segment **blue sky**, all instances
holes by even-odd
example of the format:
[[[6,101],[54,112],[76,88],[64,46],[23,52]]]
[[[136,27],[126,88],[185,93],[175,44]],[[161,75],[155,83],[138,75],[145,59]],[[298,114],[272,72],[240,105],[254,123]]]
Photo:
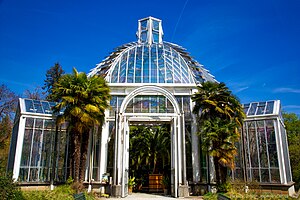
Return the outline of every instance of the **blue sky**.
[[[56,0],[0,0],[0,84],[5,84],[16,93],[22,95],[26,89],[32,90],[44,84],[45,72],[58,61],[67,73],[71,72],[74,66],[80,71],[87,72],[108,55],[117,46],[136,40],[137,20],[149,16],[163,19],[164,40],[178,44],[186,48],[191,55],[215,76],[218,81],[225,82],[235,95],[239,97],[242,103],[279,99],[282,103],[283,109],[300,115],[300,1],[296,0],[174,0],[167,1],[159,0],[146,1],[116,0],[112,1],[92,0],[83,1],[77,0],[60,1]]]

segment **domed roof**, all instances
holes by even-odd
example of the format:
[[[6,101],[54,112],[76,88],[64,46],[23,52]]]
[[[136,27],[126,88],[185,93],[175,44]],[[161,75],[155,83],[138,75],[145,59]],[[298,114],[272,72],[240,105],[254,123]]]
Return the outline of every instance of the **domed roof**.
[[[139,28],[137,33],[138,41],[129,43],[116,48],[114,52],[90,71],[89,76],[97,74],[104,76],[108,83],[159,83],[182,84],[196,84],[207,81],[215,81],[214,77],[187,53],[184,48],[172,43],[162,41],[163,32],[162,31],[161,20],[151,17],[139,20]]]

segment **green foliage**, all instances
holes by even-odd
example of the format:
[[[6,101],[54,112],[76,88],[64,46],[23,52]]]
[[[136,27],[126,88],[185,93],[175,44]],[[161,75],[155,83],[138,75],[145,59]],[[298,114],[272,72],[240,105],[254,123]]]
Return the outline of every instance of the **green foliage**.
[[[163,176],[162,181],[161,179],[161,183],[164,188],[168,188],[169,184],[170,184],[170,180],[168,176]]]
[[[289,146],[290,163],[291,163],[293,181],[295,182],[296,190],[298,190],[300,186],[300,150],[299,152],[300,146],[300,120],[298,116],[296,114],[292,113],[283,113],[284,123],[286,127],[287,135]]]
[[[7,176],[3,175],[5,176],[0,176],[0,199],[7,200],[5,199],[14,200],[22,200],[23,198],[22,194],[19,187],[14,183],[11,177],[12,176]]]
[[[128,186],[130,187],[134,187],[136,183],[135,182],[135,177],[131,177],[131,175],[128,180]]]
[[[74,179],[70,176],[69,176],[66,182],[67,185],[71,185],[74,181]]]
[[[135,176],[137,179],[138,185],[141,185],[144,180],[145,182],[145,177],[142,177],[142,175],[152,173],[164,173],[164,169],[170,162],[170,150],[171,146],[170,139],[170,131],[167,126],[163,125],[159,126],[130,126],[130,142],[129,153],[130,157],[129,161],[130,169],[130,175]]]
[[[217,186],[217,191],[221,193],[225,193],[229,191],[231,191],[229,190],[233,187],[232,186],[230,182],[224,182],[226,183],[222,183]]]
[[[193,113],[196,114],[200,132],[199,132],[203,150],[213,157],[216,174],[216,178],[217,184],[225,183],[227,178],[227,167],[234,169],[234,160],[237,150],[235,144],[239,139],[239,131],[242,125],[245,115],[242,106],[239,101],[226,86],[224,83],[206,82],[197,87],[198,91],[192,96],[192,100],[196,103],[193,109]]]
[[[89,77],[84,73],[79,73],[74,67],[73,74],[66,74],[60,77],[58,81],[54,85],[52,89],[52,94],[54,99],[58,99],[59,101],[57,105],[53,107],[54,112],[58,114],[57,119],[57,124],[59,125],[68,121],[68,130],[70,130],[70,143],[69,152],[75,152],[70,154],[68,159],[71,164],[69,175],[73,177],[75,182],[83,181],[85,174],[85,170],[89,137],[89,131],[97,126],[101,127],[104,121],[105,111],[109,106],[110,94],[110,90],[107,84],[103,78],[97,75]],[[63,114],[59,113],[63,112]]]
[[[208,193],[204,195],[203,198],[205,200],[217,200],[218,198],[217,199],[218,195],[217,194],[209,193]]]
[[[8,115],[6,115],[1,121],[0,119],[0,175],[4,173],[6,170],[7,163],[9,151],[11,134],[12,132],[12,122]]]
[[[77,193],[76,192],[72,187],[71,185],[65,184],[66,185],[57,186],[53,191],[49,190],[44,190],[38,191],[40,190],[26,191],[22,191],[22,192],[24,199],[25,200],[73,200],[73,194]],[[87,200],[93,200],[96,198],[92,195],[94,194],[89,194],[85,193],[85,196]]]
[[[55,63],[55,65],[50,68],[46,73],[46,78],[44,81],[44,87],[43,85],[42,89],[46,90],[47,95],[46,99],[49,101],[57,101],[60,99],[55,98],[55,96],[53,94],[53,90],[54,86],[58,81],[60,77],[64,74],[64,72],[60,64],[59,63]]]

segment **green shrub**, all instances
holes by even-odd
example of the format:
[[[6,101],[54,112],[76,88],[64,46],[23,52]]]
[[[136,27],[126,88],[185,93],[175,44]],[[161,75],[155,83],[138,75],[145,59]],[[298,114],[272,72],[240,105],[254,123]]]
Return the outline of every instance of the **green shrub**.
[[[73,200],[73,194],[75,194],[77,188],[78,192],[85,190],[83,189],[82,188],[82,184],[75,184],[73,183],[72,185],[68,185],[68,184],[57,186],[53,191],[49,190],[37,191],[23,191],[24,200]],[[93,200],[95,199],[93,195],[91,194],[87,194],[85,191],[85,196],[87,200]],[[75,190],[73,188],[74,186]]]
[[[215,194],[208,192],[210,193],[205,194],[203,197],[204,200],[217,200],[217,196],[219,195]]]
[[[21,192],[19,187],[18,187],[16,183],[13,182],[13,180],[10,175],[2,175],[4,176],[0,176],[0,199],[7,200],[5,199],[14,200],[22,200],[24,199]]]
[[[229,182],[225,182],[227,183],[223,183],[217,186],[217,191],[220,193],[224,193],[228,192],[231,188],[231,183]]]

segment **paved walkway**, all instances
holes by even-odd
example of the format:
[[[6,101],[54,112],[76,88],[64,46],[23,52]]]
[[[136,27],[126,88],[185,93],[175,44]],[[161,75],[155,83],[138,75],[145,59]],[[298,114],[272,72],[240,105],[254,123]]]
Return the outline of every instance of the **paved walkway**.
[[[136,199],[134,200],[151,199],[158,199],[158,198],[166,200],[175,200],[177,199],[170,196],[164,196],[159,194],[155,194],[139,193],[134,193],[130,195],[129,195],[125,198],[123,199],[125,200]],[[197,196],[189,196],[191,197],[179,198],[182,199],[190,199],[201,200],[203,199],[200,195],[199,197]],[[116,199],[120,200],[122,198],[108,198],[111,199]]]

